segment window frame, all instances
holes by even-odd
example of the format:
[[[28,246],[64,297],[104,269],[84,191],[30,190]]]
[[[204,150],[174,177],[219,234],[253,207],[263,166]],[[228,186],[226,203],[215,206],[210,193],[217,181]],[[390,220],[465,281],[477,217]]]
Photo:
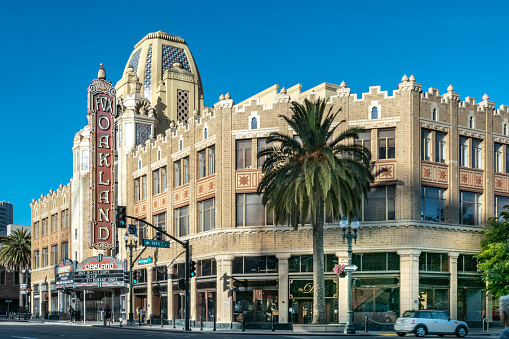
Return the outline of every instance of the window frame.
[[[236,156],[235,160],[236,166],[236,170],[246,169],[250,169],[253,167],[252,160],[252,139],[240,139],[236,140],[236,144],[235,151]],[[242,154],[242,158],[240,157],[239,154]],[[239,147],[243,145],[246,147]],[[241,159],[244,161],[241,163]]]
[[[378,160],[384,160],[395,159],[396,157],[395,132],[396,128],[386,128],[382,129],[378,129],[377,133],[378,155]],[[394,150],[393,155],[390,150],[391,148],[390,146],[391,140],[394,144]],[[382,136],[380,135],[385,132],[392,132],[392,135]],[[382,142],[386,145],[382,147]],[[383,149],[384,152],[380,151]],[[382,153],[384,154],[382,158]]]
[[[198,202],[198,216],[199,232],[203,232],[215,229],[215,198],[216,197],[204,200]],[[206,224],[206,219],[205,217],[207,214],[208,211],[209,221],[209,226],[206,230],[205,228]],[[204,207],[206,203],[210,203],[211,201],[212,205],[205,208]]]
[[[422,185],[421,188],[421,221],[441,223],[445,223],[446,218],[445,197],[445,189],[430,186],[426,186]],[[426,215],[428,215],[426,212],[426,200],[430,200],[432,199],[438,201],[438,209],[439,213],[438,217],[438,221],[436,220],[425,219]],[[426,196],[427,191],[433,191],[438,189],[438,199],[430,195]]]

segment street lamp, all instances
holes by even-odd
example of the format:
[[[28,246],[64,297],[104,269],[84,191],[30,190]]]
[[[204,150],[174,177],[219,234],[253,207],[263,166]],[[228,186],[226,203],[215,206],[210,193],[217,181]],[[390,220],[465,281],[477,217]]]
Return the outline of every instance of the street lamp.
[[[28,271],[24,266],[22,269],[22,274],[24,275],[25,281],[25,291],[24,307],[26,315],[27,317],[28,312],[27,308],[28,302],[27,303],[28,299],[27,293],[30,289],[28,287],[28,280],[31,274],[32,271],[29,267]]]
[[[133,302],[134,304],[133,295],[133,266],[134,266],[132,261],[133,257],[133,249],[137,248],[138,242],[138,235],[134,234],[131,240],[127,232],[126,234],[125,232],[124,237],[126,248],[129,248],[130,252],[129,279],[130,297],[129,310],[128,325],[134,325],[134,321]]]
[[[346,238],[348,245],[348,265],[351,266],[352,264],[352,240],[356,241],[357,237],[357,233],[359,226],[359,221],[355,216],[350,225],[349,224],[347,218],[343,217],[340,222],[340,225],[343,232],[343,244]],[[352,297],[352,271],[347,269],[347,282],[348,294],[347,298],[348,310],[348,321],[345,328],[345,334],[355,334],[356,332],[353,322]]]

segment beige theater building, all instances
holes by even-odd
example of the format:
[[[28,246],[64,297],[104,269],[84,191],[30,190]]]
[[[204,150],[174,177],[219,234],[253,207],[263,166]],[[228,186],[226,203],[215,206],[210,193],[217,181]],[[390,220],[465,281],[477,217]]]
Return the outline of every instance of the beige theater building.
[[[470,322],[480,322],[485,314],[491,319],[491,298],[486,297],[473,255],[479,252],[483,226],[509,202],[509,114],[507,105],[497,109],[485,94],[480,102],[469,96],[462,101],[451,85],[442,95],[435,87],[424,90],[414,77],[403,77],[397,89],[387,92],[374,85],[367,93],[353,94],[344,81],[339,85],[324,83],[303,92],[301,84],[285,89],[275,85],[237,103],[226,92],[212,108],[204,106],[204,93],[197,65],[184,39],[163,32],[149,33],[137,44],[128,60],[122,77],[117,83],[116,156],[117,204],[127,206],[127,214],[159,226],[180,239],[188,239],[192,247],[192,258],[197,262],[198,276],[191,281],[191,319],[211,321],[214,313],[220,325],[229,326],[245,311],[247,322],[268,323],[274,310],[280,323],[310,323],[312,314],[312,250],[310,225],[295,230],[285,225],[274,225],[272,215],[266,212],[256,191],[263,160],[256,157],[258,151],[269,146],[265,140],[272,131],[294,134],[279,116],[290,115],[291,101],[325,99],[336,109],[342,108],[337,120],[347,120],[340,128],[357,126],[365,129],[358,141],[371,150],[374,170],[386,169],[377,178],[359,216],[360,224],[353,261],[360,268],[354,273],[353,302],[355,322],[363,322],[366,315],[374,322],[391,322],[405,310],[422,308],[446,310],[452,317]],[[44,301],[48,312],[66,312],[66,293],[54,290],[54,264],[66,257],[80,262],[99,252],[88,248],[89,130],[88,125],[76,134],[73,146],[73,177],[70,183],[32,202],[33,267],[32,298]],[[141,258],[152,258],[152,263],[135,266],[140,279],[134,287],[134,307],[144,307],[153,318],[183,319],[183,291],[178,289],[177,280],[183,276],[183,248],[172,242],[169,249],[147,248]],[[347,262],[346,248],[339,225],[326,218],[325,235],[326,305],[329,322],[347,322],[347,280],[333,274],[334,264]],[[122,260],[128,258],[123,237],[125,230],[119,230],[117,248],[107,253]],[[142,250],[141,240],[154,237],[153,229],[140,224],[137,254]],[[116,317],[124,316],[125,306],[113,311]],[[33,312],[40,312],[43,303],[33,302]],[[98,297],[96,305],[109,301]]]

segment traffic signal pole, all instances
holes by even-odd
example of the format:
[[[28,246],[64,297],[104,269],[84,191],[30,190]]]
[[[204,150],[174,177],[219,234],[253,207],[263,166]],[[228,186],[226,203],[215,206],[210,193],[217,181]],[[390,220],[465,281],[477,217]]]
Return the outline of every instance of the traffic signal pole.
[[[185,310],[185,325],[184,327],[185,331],[191,331],[190,324],[190,262],[191,256],[190,249],[189,240],[182,241],[171,235],[166,232],[158,227],[151,224],[144,220],[134,217],[125,215],[127,216],[124,217],[133,219],[143,223],[151,227],[157,231],[165,235],[181,245],[185,248],[185,285],[185,304],[184,302]],[[134,264],[132,260],[132,250],[131,248],[130,257],[131,264],[130,275],[130,293],[132,298],[132,268]],[[132,317],[133,301],[131,298],[130,309],[130,317]]]

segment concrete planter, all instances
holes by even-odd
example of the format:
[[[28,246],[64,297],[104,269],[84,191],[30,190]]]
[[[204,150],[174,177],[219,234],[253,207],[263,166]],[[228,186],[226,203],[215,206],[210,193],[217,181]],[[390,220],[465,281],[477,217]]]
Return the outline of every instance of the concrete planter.
[[[300,333],[311,333],[315,332],[326,333],[330,332],[333,333],[343,333],[345,325],[341,324],[305,324],[293,324],[293,332]]]

